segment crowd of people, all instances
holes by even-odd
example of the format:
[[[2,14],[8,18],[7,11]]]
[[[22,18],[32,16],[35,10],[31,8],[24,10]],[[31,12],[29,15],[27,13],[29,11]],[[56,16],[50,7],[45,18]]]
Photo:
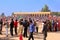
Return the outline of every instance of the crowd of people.
[[[11,36],[14,36],[14,34],[13,34],[13,29],[15,29],[15,35],[20,35],[20,39],[22,39],[22,36],[23,36],[25,37],[28,38],[28,36],[27,33],[29,28],[29,32],[30,32],[29,39],[28,40],[30,40],[32,38],[34,40],[34,38],[33,38],[33,33],[35,31],[35,26],[36,26],[36,24],[34,20],[31,19],[30,17],[29,20],[26,19],[21,19],[19,21],[16,19],[15,21],[14,19],[11,19],[10,25],[7,19],[4,24],[2,19],[0,20],[0,33],[2,35],[2,29],[3,29],[2,27],[6,25],[6,35],[8,37],[8,28],[10,28],[10,34],[11,34]],[[19,29],[17,29],[18,28],[18,24],[20,25]],[[23,32],[23,31],[25,31]],[[10,27],[9,27],[10,26]]]
[[[55,32],[60,31],[60,22],[57,20],[47,20],[48,22],[48,31],[53,32]]]
[[[38,19],[37,21],[34,19],[29,18],[28,20],[27,18],[23,19],[23,18],[19,20],[17,19],[14,20],[12,17],[10,24],[9,24],[8,20],[4,20],[6,21],[4,24],[2,19],[0,19],[0,34],[2,34],[2,30],[3,28],[2,27],[6,25],[6,35],[8,38],[8,28],[10,28],[10,32],[11,36],[14,36],[13,31],[14,28],[15,30],[15,35],[19,35],[19,39],[22,40],[23,40],[22,36],[28,38],[28,40],[30,40],[32,37],[32,40],[34,40],[33,33],[35,33],[33,32],[38,33],[38,22],[37,24]],[[55,20],[51,19],[53,20],[45,19],[47,20],[42,21],[43,25],[43,29],[42,32],[44,35],[44,40],[46,40],[47,34],[48,31],[53,32],[60,31],[60,21],[59,20]],[[18,30],[18,23],[20,25]],[[29,33],[29,39],[28,36],[28,31]]]

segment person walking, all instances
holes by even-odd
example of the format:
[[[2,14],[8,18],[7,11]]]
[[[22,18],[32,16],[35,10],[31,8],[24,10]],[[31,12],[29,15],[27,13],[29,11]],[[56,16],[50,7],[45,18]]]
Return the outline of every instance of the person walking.
[[[32,20],[30,20],[29,31],[30,32],[29,39],[27,40],[30,40],[32,37],[32,40],[34,40],[33,33],[35,31],[34,22],[33,24]]]
[[[15,33],[16,36],[17,34],[17,29],[18,25],[17,18],[14,23]]]
[[[14,23],[13,19],[11,19],[10,28],[10,33],[12,37],[13,35],[13,31]]]
[[[0,23],[0,34],[2,34],[2,30],[3,24],[3,20],[1,18]]]

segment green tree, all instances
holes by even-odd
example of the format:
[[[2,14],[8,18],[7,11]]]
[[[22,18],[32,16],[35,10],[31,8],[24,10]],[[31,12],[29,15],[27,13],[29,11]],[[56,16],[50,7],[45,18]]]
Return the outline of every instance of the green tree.
[[[41,12],[50,12],[49,7],[46,5],[42,8]]]
[[[3,14],[2,12],[1,16],[5,16],[4,12]]]
[[[52,15],[60,16],[60,12],[52,12]]]
[[[60,16],[60,12],[58,12],[58,16]]]
[[[14,15],[14,12],[11,14]]]

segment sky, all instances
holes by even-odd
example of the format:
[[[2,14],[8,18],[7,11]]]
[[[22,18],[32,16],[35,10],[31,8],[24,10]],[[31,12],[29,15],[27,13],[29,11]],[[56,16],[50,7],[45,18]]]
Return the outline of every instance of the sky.
[[[37,12],[41,10],[44,6],[46,4],[47,4],[50,10],[55,12],[59,12],[60,10],[60,0],[0,0],[0,14],[3,13],[5,13],[6,16],[10,16],[13,12]]]

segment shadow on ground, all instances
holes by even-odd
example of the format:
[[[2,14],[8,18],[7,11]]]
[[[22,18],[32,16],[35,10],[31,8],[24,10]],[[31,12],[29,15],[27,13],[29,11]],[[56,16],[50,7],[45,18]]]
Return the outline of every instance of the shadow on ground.
[[[43,39],[43,37],[33,37],[36,39]]]

